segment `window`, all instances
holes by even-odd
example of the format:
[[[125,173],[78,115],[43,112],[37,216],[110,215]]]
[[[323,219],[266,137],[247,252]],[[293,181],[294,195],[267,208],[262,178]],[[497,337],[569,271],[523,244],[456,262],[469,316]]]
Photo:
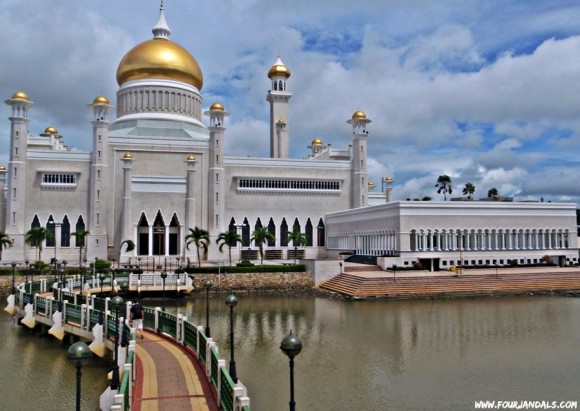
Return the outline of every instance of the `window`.
[[[76,187],[77,183],[77,175],[72,173],[62,173],[53,172],[49,173],[42,173],[41,187]]]
[[[250,179],[242,178],[237,180],[237,187],[238,191],[258,191],[281,192],[289,192],[293,193],[298,192],[309,192],[315,194],[328,193],[337,193],[341,190],[340,181],[310,180],[292,180],[270,179]]]

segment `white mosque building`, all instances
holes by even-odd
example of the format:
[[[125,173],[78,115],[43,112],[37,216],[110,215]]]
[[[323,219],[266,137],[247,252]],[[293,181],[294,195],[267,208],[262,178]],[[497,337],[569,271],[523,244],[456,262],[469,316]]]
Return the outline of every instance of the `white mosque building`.
[[[457,264],[460,250],[467,265],[494,264],[514,259],[530,263],[550,254],[561,263],[578,263],[578,247],[574,204],[479,202],[391,202],[391,178],[386,178],[386,192],[369,200],[367,162],[368,117],[361,111],[355,111],[347,122],[352,129],[351,145],[339,149],[314,138],[305,159],[289,158],[291,70],[278,58],[268,72],[271,85],[265,96],[270,105],[270,158],[232,157],[223,152],[227,136],[225,120],[229,113],[217,101],[203,112],[203,75],[197,62],[188,51],[169,39],[170,32],[161,6],[159,18],[153,29],[154,38],[132,48],[119,63],[117,71],[116,119],[111,121],[113,106],[107,97],[97,96],[89,106],[92,111],[92,151],[69,150],[57,128],[50,126],[36,135],[28,129],[33,103],[27,92],[17,91],[5,103],[12,108],[9,164],[0,171],[0,229],[13,238],[13,246],[3,251],[4,261],[34,261],[36,250],[25,244],[26,231],[42,225],[55,234],[44,246],[43,259],[78,261],[79,245],[72,233],[78,230],[87,230],[86,259],[100,258],[135,264],[137,260],[174,261],[196,260],[196,248],[186,249],[185,238],[190,228],[199,227],[210,232],[210,247],[202,259],[216,261],[226,259],[214,242],[220,233],[237,229],[244,241],[234,252],[235,257],[257,259],[256,247],[250,243],[251,232],[263,226],[277,238],[266,245],[266,259],[292,258],[293,246],[287,242],[287,233],[297,230],[306,234],[307,243],[298,256],[310,259],[335,258],[347,252],[377,257],[384,267],[396,264],[402,267],[421,262],[435,269]],[[136,249],[127,253],[120,246],[126,240],[134,241]],[[202,115],[207,116],[207,126],[202,121]]]
[[[367,124],[371,122],[362,111],[356,111],[348,121],[352,129],[352,144],[344,148],[335,148],[315,138],[304,159],[289,159],[291,72],[279,57],[267,73],[272,85],[265,96],[270,106],[270,158],[228,157],[223,149],[227,138],[225,123],[228,113],[222,104],[213,102],[204,113],[202,95],[203,75],[197,62],[187,50],[169,39],[170,32],[161,6],[159,18],[153,29],[154,38],[134,46],[119,63],[117,71],[116,119],[110,120],[114,108],[107,97],[97,96],[89,107],[93,111],[91,152],[70,150],[55,127],[50,126],[36,136],[28,127],[34,103],[25,91],[17,91],[5,103],[12,108],[9,165],[0,169],[0,191],[6,194],[0,201],[0,229],[13,238],[13,246],[4,251],[4,260],[34,261],[36,250],[25,244],[25,233],[32,228],[42,226],[55,233],[43,249],[43,259],[78,261],[79,245],[71,234],[78,230],[87,230],[86,256],[89,261],[96,257],[128,262],[130,258],[196,258],[195,247],[186,248],[184,239],[190,228],[199,227],[210,232],[211,244],[203,259],[216,260],[225,258],[214,242],[219,234],[230,229],[237,229],[244,240],[240,248],[246,257],[256,258],[256,247],[250,244],[250,234],[258,227],[266,227],[277,239],[267,244],[266,258],[288,258],[287,233],[297,229],[306,234],[307,244],[301,253],[307,258],[318,258],[324,246],[324,217],[327,212],[366,206],[368,202],[367,151]],[[119,251],[124,240],[132,240],[137,247],[131,252]],[[207,127],[202,121],[202,114],[208,118]]]

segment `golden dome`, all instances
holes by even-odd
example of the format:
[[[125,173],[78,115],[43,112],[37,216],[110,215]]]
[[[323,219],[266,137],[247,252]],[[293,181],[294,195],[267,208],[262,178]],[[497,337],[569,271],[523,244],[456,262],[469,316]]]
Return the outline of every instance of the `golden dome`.
[[[387,176],[384,181],[388,183],[392,183],[393,182],[393,178],[389,176]]]
[[[375,184],[371,181],[369,181],[368,184],[368,188],[374,188]]]
[[[291,71],[281,60],[279,56],[276,61],[272,67],[270,69],[268,73],[268,76],[270,79],[275,76],[282,76],[288,78],[291,76]]]
[[[130,153],[128,152],[124,154],[123,159],[127,160],[131,160],[133,159],[133,155]]]
[[[7,170],[5,166],[0,166],[0,172],[6,172],[6,170]]]
[[[215,102],[209,107],[210,111],[224,111],[224,107],[221,103],[217,102]]]
[[[323,146],[323,141],[319,138],[314,138],[311,143],[311,146]]]
[[[132,80],[147,79],[166,79],[178,81],[192,85],[201,91],[203,84],[203,74],[197,62],[189,52],[179,45],[165,38],[154,38],[154,39],[143,42],[134,47],[124,56],[119,65],[117,71],[117,82],[120,85]]]
[[[196,157],[194,155],[190,154],[187,158],[186,161],[196,161]]]
[[[50,126],[46,128],[45,127],[44,133],[47,134],[51,134],[58,135],[58,131],[55,127],[51,126]]]
[[[286,122],[284,118],[282,117],[280,117],[277,122],[277,124],[284,125],[286,124]]]
[[[18,91],[17,91],[12,95],[11,99],[29,101],[29,97],[24,91],[20,90]]]
[[[94,99],[93,104],[96,105],[109,105],[110,102],[109,101],[105,96],[98,96]]]
[[[363,111],[357,110],[359,111],[354,112],[352,116],[353,121],[354,120],[359,119],[366,119],[366,115]]]

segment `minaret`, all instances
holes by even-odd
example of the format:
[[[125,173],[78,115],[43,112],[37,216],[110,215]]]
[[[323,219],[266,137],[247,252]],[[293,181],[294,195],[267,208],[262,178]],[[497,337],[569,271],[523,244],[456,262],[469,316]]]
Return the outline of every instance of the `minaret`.
[[[368,205],[368,183],[367,160],[367,141],[368,133],[365,126],[372,121],[367,118],[365,113],[357,110],[347,122],[352,125],[353,129],[352,166],[352,181],[351,179],[352,191],[351,203],[352,208],[362,207]]]
[[[194,155],[190,154],[185,160],[186,166],[186,188],[185,211],[185,228],[184,232],[188,233],[190,228],[195,228],[195,194],[194,190],[195,176],[196,171],[195,167],[197,160]],[[183,240],[182,247],[182,253],[184,257],[186,250],[185,243]]]
[[[108,113],[113,107],[109,104],[109,100],[103,96],[98,96],[94,100],[88,107],[93,109],[94,117],[92,122],[93,128],[93,147],[91,163],[89,202],[89,207],[88,230],[90,234],[87,237],[87,251],[91,258],[97,257],[102,258],[107,258],[107,254],[108,210],[110,203],[108,194],[113,192],[114,187],[110,187],[108,160],[108,128],[109,124],[108,117]]]
[[[13,248],[16,250],[25,250],[24,243],[24,237],[28,226],[25,221],[26,197],[27,167],[28,125],[29,124],[28,111],[33,104],[26,93],[22,91],[17,91],[12,95],[11,99],[5,100],[5,104],[12,106],[12,115],[9,119],[11,123],[10,148],[7,183],[8,195],[7,193],[4,220],[5,231],[13,240]]]
[[[288,125],[289,101],[292,96],[291,92],[287,91],[287,81],[291,74],[290,70],[281,60],[279,56],[276,61],[269,71],[268,76],[271,80],[271,88],[268,92],[267,96],[267,100],[270,104],[270,154],[271,158],[289,158],[289,129]]]
[[[132,186],[132,169],[133,155],[127,151],[121,160],[123,164],[122,210],[121,223],[121,236],[118,243],[135,238],[135,233],[131,230],[132,226],[131,221]],[[119,263],[124,255],[122,250],[119,256]],[[132,255],[132,250],[125,255]]]
[[[389,176],[388,176],[384,178],[385,188],[385,199],[386,203],[388,203],[392,202],[392,188],[393,178]]]
[[[4,194],[7,175],[7,170],[5,166],[0,166],[0,232],[6,232],[5,217],[6,208],[5,198]]]
[[[209,154],[208,181],[209,186],[208,191],[209,205],[208,214],[208,230],[212,239],[217,237],[225,228],[224,216],[225,212],[225,175],[223,161],[223,149],[225,141],[224,132],[225,132],[224,121],[229,114],[220,103],[216,102],[211,105],[208,111],[204,113],[210,120],[210,125],[208,129],[210,133]]]

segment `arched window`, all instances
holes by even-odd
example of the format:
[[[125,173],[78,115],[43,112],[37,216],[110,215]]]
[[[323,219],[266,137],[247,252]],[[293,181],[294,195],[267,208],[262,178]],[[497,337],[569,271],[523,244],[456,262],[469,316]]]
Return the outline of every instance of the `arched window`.
[[[263,228],[263,226],[261,222],[260,218],[258,218],[255,225],[255,230],[257,230]]]
[[[79,233],[85,231],[85,224],[83,219],[82,216],[79,216],[75,228],[75,232]],[[83,248],[86,244],[83,241],[80,236],[75,236],[75,246],[80,248],[82,244]]]
[[[310,218],[308,218],[305,228],[306,244],[306,246],[312,246],[313,244],[313,227]]]
[[[70,223],[68,217],[68,216],[65,215],[63,222],[61,226],[61,233],[60,246],[63,247],[70,247],[70,238],[71,234],[70,229]]]
[[[176,214],[174,213],[171,220],[169,227],[169,255],[178,255],[179,253],[178,239],[179,235],[179,230],[180,226],[178,218]]]
[[[56,241],[56,227],[55,222],[52,215],[50,215],[48,221],[46,225],[46,228],[52,235],[47,236],[46,241],[46,247],[55,247]]]
[[[301,232],[301,227],[298,218],[295,218],[295,219],[292,230],[294,232]]]
[[[242,244],[245,248],[250,246],[250,227],[247,218],[245,218],[243,222],[242,233]]]
[[[144,212],[139,219],[138,230],[138,234],[137,255],[149,255],[149,224]]]
[[[230,223],[228,229],[230,231],[236,231],[237,233],[237,228],[236,223],[234,218],[232,217],[230,221]]]
[[[320,219],[317,228],[318,233],[317,237],[317,242],[318,246],[325,246],[325,226],[323,221],[321,217]]]
[[[31,229],[40,227],[40,223],[39,219],[37,215],[35,215],[31,224]]]
[[[284,218],[281,224],[280,229],[280,245],[284,247],[288,247],[288,226],[286,221],[285,218]]]
[[[159,209],[158,211],[153,224],[153,255],[157,255],[160,256],[165,254],[165,223],[162,215]]]
[[[276,235],[276,228],[272,218],[270,218],[268,226],[268,231],[274,238]],[[275,246],[275,239],[268,239],[268,246]]]

